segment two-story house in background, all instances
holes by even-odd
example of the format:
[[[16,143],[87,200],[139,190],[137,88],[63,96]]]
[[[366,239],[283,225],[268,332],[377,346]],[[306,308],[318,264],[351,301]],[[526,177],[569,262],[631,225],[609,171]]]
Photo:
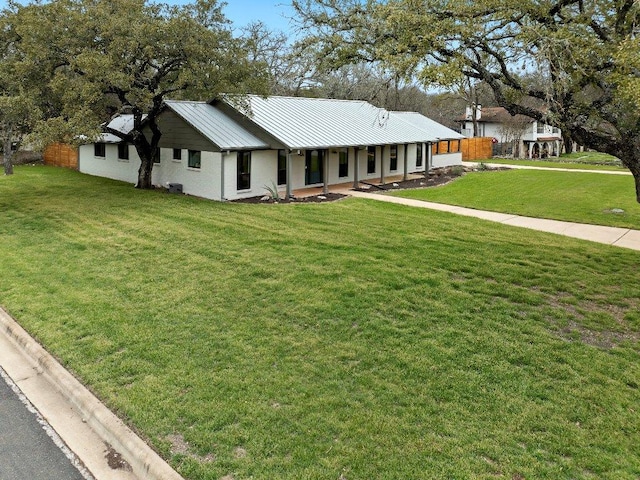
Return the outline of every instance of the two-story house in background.
[[[474,135],[473,111],[472,107],[467,107],[464,117],[460,118],[461,128],[461,133],[467,137],[492,137],[497,150],[496,154],[512,154],[514,158],[545,158],[551,156],[559,156],[562,146],[562,138],[560,129],[537,121],[522,115],[512,115],[502,107],[483,107],[478,105],[476,109],[476,131]]]

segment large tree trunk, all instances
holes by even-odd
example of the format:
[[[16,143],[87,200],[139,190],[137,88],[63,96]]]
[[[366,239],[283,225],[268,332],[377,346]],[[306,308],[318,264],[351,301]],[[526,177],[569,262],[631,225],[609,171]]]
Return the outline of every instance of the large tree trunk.
[[[640,203],[640,134],[635,136],[630,135],[623,139],[623,145],[617,152],[611,151],[607,151],[606,153],[617,156],[622,162],[624,166],[628,168],[634,177],[636,197],[637,202]]]
[[[3,155],[4,175],[13,175],[13,165],[12,160],[13,154],[11,142],[12,141],[4,139],[6,140],[3,143]]]
[[[573,149],[574,143],[573,139],[570,135],[563,133],[562,136],[566,155],[567,154],[573,153]]]
[[[152,178],[152,174],[153,162],[146,159],[141,159],[141,164],[138,173],[138,180],[135,188],[146,189],[153,189]]]
[[[141,162],[138,172],[138,178],[136,188],[143,189],[150,189],[154,188],[152,181],[152,174],[153,166],[158,154],[157,149],[151,149],[148,145],[135,145],[137,153],[140,158]]]

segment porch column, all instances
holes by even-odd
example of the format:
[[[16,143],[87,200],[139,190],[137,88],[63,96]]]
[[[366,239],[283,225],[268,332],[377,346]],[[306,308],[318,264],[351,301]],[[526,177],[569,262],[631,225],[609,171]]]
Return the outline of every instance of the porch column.
[[[424,176],[426,178],[428,177],[431,164],[432,164],[432,142],[422,143],[423,153],[423,158],[425,163]],[[426,155],[424,155],[424,150],[426,144]]]
[[[380,181],[381,184],[384,184],[384,161],[385,147],[384,145],[379,148],[381,148],[380,163],[380,168],[381,172]]]
[[[408,178],[408,144],[404,144],[404,166],[403,181],[406,181]]]
[[[292,151],[288,149],[286,160],[286,198],[288,199],[292,197],[291,173],[292,157]]]
[[[532,142],[529,143],[529,147],[528,158],[532,160],[533,148],[534,143]]]
[[[329,192],[328,185],[328,180],[329,176],[328,167],[329,161],[328,163],[328,158],[330,150],[328,149],[327,148],[324,152],[323,159],[323,193],[326,194]]]
[[[355,159],[354,166],[354,174],[353,189],[355,189],[359,188],[359,147],[355,146],[357,147],[354,147],[354,155]]]
[[[221,165],[220,170],[221,174],[220,175],[221,179],[220,190],[220,199],[221,201],[225,201],[225,167],[225,163],[227,155],[230,152],[226,151],[228,152],[221,152]]]

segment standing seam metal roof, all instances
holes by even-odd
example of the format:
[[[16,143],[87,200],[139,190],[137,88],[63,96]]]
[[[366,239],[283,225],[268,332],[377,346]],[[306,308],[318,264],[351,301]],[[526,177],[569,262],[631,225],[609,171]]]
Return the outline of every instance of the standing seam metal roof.
[[[390,114],[396,116],[405,121],[423,130],[427,131],[438,139],[442,140],[457,139],[461,139],[465,137],[463,135],[429,118],[417,112],[395,112],[395,111]]]
[[[265,98],[249,94],[248,99],[249,111],[234,105],[232,96],[224,100],[270,134],[292,149],[321,148],[427,142],[436,141],[436,136],[390,112],[363,101],[340,100],[299,97],[284,97],[274,96]]]

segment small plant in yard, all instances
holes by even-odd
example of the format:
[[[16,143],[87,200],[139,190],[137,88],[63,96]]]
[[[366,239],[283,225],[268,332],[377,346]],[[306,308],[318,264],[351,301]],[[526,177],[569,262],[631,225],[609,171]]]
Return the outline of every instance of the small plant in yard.
[[[463,175],[465,172],[465,170],[463,166],[459,165],[455,165],[450,168],[450,172],[452,175],[459,176]]]
[[[477,171],[485,171],[490,170],[489,166],[485,163],[483,162],[479,162],[476,168]]]
[[[279,193],[278,188],[276,184],[272,182],[272,186],[266,186],[266,185],[263,187],[268,193],[272,200],[277,202],[281,200]]]

